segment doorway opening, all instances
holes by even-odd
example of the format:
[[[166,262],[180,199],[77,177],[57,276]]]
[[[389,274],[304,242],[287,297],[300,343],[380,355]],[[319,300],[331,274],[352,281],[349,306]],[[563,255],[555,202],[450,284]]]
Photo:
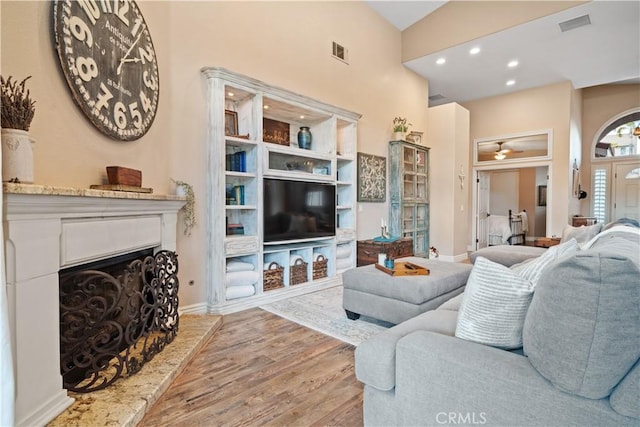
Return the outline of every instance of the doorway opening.
[[[514,214],[526,211],[525,238],[524,244],[532,244],[537,237],[546,237],[547,231],[548,217],[550,213],[550,207],[547,202],[551,192],[551,183],[549,179],[551,165],[536,162],[530,164],[506,165],[502,167],[482,168],[474,168],[474,173],[476,184],[473,189],[473,220],[471,250],[476,250],[489,245],[490,224],[487,218],[492,215],[506,216],[510,210]]]

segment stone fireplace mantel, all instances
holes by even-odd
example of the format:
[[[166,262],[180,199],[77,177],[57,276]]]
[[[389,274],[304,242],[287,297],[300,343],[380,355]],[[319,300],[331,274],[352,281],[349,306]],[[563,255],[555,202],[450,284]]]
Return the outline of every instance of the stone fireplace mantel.
[[[62,387],[60,368],[58,275],[61,269],[148,248],[176,251],[177,213],[184,203],[185,197],[178,196],[54,187],[48,186],[4,183],[4,197],[5,262],[7,292],[16,384],[16,425],[44,425],[54,418],[74,401]]]

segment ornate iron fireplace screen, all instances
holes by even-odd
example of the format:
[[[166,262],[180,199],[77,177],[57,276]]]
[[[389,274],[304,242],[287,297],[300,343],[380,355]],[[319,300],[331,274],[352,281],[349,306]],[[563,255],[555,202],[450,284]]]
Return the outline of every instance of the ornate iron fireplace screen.
[[[61,369],[65,389],[77,392],[89,392],[103,389],[124,375],[133,375],[175,338],[179,326],[178,305],[178,262],[176,252],[160,251],[153,257],[150,250],[132,256],[118,258],[98,270],[96,265],[80,270],[76,268],[60,272],[60,319]]]

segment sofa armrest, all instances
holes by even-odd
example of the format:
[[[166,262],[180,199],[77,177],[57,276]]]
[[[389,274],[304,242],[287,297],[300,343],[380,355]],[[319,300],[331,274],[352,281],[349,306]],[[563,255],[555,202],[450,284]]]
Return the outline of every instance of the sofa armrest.
[[[426,312],[371,337],[358,345],[355,351],[355,372],[358,380],[379,390],[387,391],[395,388],[396,352],[397,342],[403,337],[416,331],[433,331],[441,334],[454,335],[458,312],[449,310],[435,310]]]
[[[532,367],[525,356],[435,333],[418,331],[408,335],[398,341],[396,355],[396,398],[399,420],[402,425],[480,424],[489,425],[637,425],[637,420],[619,414],[612,410],[607,399],[593,400],[566,393],[554,387]]]

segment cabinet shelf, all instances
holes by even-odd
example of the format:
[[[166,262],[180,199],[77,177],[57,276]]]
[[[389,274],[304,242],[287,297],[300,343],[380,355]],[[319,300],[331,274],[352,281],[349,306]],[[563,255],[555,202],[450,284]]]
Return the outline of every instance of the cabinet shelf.
[[[229,171],[225,171],[225,176],[229,177],[244,178],[256,178],[258,174],[251,172],[243,172]]]

